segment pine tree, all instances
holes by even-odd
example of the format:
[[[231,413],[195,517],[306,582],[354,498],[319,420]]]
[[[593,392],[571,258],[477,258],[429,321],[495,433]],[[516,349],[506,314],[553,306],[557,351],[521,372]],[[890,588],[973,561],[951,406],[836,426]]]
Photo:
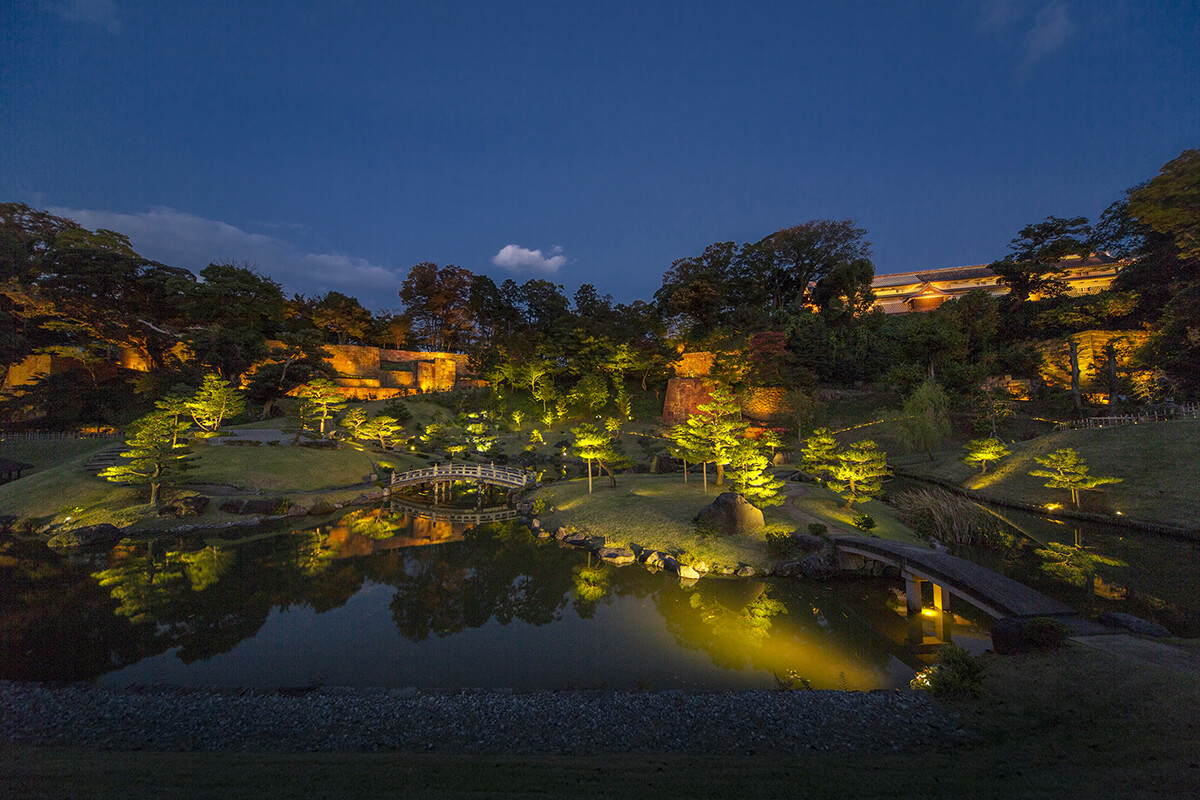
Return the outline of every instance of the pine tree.
[[[379,440],[381,449],[386,450],[391,448],[402,433],[404,429],[403,423],[393,417],[385,415],[379,415],[369,419],[359,428],[358,436],[365,439]]]
[[[724,467],[730,463],[733,451],[745,432],[740,420],[740,407],[736,398],[727,389],[717,388],[712,391],[709,403],[697,405],[697,410],[683,423],[674,427],[669,435],[682,450],[689,454],[688,460],[701,464],[714,463],[717,471],[716,485],[724,486]],[[705,492],[707,489],[707,472],[705,467]]]
[[[362,435],[362,428],[368,422],[369,416],[367,410],[359,405],[347,411],[343,416],[340,421],[342,427],[350,431],[352,438],[372,438],[374,437]]]
[[[760,509],[782,503],[784,498],[779,494],[785,483],[773,475],[769,469],[769,460],[761,443],[748,439],[744,439],[734,447],[730,464],[730,475],[734,490]]]
[[[304,397],[312,407],[314,417],[317,422],[320,436],[325,439],[328,422],[336,413],[346,406],[345,398],[340,389],[331,381],[325,378],[318,378],[300,387],[298,391],[299,396]],[[333,426],[329,426],[331,432]]]
[[[1032,476],[1050,478],[1044,485],[1048,488],[1064,488],[1070,491],[1072,500],[1077,508],[1080,504],[1079,492],[1101,485],[1122,482],[1122,478],[1091,475],[1088,466],[1073,448],[1065,448],[1051,452],[1044,457],[1035,457],[1035,461],[1049,469],[1043,470],[1035,470],[1028,472]]]
[[[964,447],[968,453],[961,459],[968,464],[979,464],[981,468],[981,474],[986,473],[987,463],[991,461],[997,461],[1011,454],[1011,451],[1006,448],[1002,441],[996,438],[983,438],[969,441]]]
[[[120,456],[128,461],[104,468],[98,475],[112,482],[150,486],[150,504],[157,505],[161,486],[175,482],[185,470],[192,466],[188,461],[190,455],[185,445],[178,444],[178,435],[188,424],[169,411],[157,411],[140,418],[129,426],[129,434],[124,443],[130,448]]]
[[[600,468],[609,474],[612,486],[616,487],[615,475],[608,464],[615,461],[618,457],[609,434],[590,424],[586,423],[571,429],[575,439],[573,447],[575,455],[587,461],[589,494],[592,494],[592,476],[591,463],[594,459]]]
[[[825,428],[816,428],[805,441],[801,453],[800,462],[805,471],[822,481],[826,481],[831,477],[833,469],[837,464],[840,451],[840,445],[831,433]]]
[[[187,409],[196,425],[201,428],[201,436],[208,437],[216,435],[223,421],[237,416],[245,411],[245,403],[242,393],[216,374],[209,374],[204,377],[201,387],[186,404]]]
[[[827,484],[830,489],[847,500],[845,508],[850,509],[859,499],[868,499],[878,495],[882,490],[882,479],[890,474],[886,461],[886,455],[872,440],[863,440],[852,445],[845,451],[839,454],[837,464],[832,471],[832,476]]]

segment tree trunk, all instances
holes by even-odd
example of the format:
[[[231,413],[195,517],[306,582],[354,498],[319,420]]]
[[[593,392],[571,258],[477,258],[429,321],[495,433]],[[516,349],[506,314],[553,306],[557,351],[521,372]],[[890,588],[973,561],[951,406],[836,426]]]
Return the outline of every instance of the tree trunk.
[[[707,461],[702,463],[703,481],[703,489],[704,493],[707,493]]]
[[[1109,341],[1105,347],[1107,362],[1107,369],[1109,381],[1109,406],[1111,410],[1117,402],[1118,385],[1117,374],[1117,361],[1116,348],[1113,342]]]
[[[1069,356],[1071,375],[1071,392],[1073,401],[1077,410],[1082,408],[1080,389],[1080,372],[1078,354],[1078,342],[1073,339],[1068,339]]]
[[[591,460],[590,457],[587,461],[588,483],[588,489],[590,495],[592,492],[592,479]]]
[[[161,482],[152,481],[150,484],[150,504],[157,507],[158,503],[161,485]]]

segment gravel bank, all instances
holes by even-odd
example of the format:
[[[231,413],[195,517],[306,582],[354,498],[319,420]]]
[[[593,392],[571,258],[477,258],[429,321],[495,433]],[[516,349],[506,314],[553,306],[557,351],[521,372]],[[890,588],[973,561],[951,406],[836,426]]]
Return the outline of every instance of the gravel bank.
[[[956,719],[922,692],[759,691],[706,693],[577,691],[554,692],[370,690],[323,688],[310,691],[269,691],[147,687],[112,690],[83,685],[60,687],[0,682],[0,745],[64,746],[121,750],[196,751],[389,751],[467,754],[572,754],[643,753],[731,754],[917,750],[964,741],[965,736]]]

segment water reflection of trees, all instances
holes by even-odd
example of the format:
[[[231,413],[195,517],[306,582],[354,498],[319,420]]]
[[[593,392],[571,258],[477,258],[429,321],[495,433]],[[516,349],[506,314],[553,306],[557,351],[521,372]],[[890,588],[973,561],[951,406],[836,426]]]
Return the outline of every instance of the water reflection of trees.
[[[529,537],[528,531],[512,523],[491,523],[467,532],[462,539],[432,546],[389,549],[389,540],[372,541],[373,554],[349,557],[363,551],[346,524],[227,546],[196,539],[118,545],[109,554],[68,560],[50,554],[20,559],[2,588],[4,640],[0,646],[1,678],[83,680],[175,648],[184,664],[223,654],[259,632],[273,610],[306,607],[322,612],[341,607],[368,582],[394,587],[391,613],[399,634],[410,641],[446,636],[493,622],[544,625],[561,619],[569,606],[578,617],[589,618],[614,597],[649,597],[681,647],[705,651],[723,668],[761,667],[756,654],[794,602],[755,582],[707,580],[687,589],[671,576],[650,574],[640,567],[616,569],[581,552]],[[829,658],[843,658],[844,644],[821,628],[809,638],[819,647],[829,638]],[[788,636],[799,621],[794,612]]]
[[[415,642],[432,635],[445,636],[481,626],[493,619],[504,625],[516,619],[532,625],[543,625],[560,619],[573,584],[571,566],[575,558],[555,545],[531,542],[528,532],[510,523],[489,523],[467,532],[463,542],[432,548],[414,548],[404,551],[406,570],[393,584],[397,591],[391,603],[392,615],[402,636]]]

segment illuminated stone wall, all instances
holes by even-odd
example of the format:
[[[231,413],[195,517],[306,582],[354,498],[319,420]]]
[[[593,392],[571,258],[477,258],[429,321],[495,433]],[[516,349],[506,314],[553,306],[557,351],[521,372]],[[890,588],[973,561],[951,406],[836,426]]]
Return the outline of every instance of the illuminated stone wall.
[[[673,425],[684,422],[695,410],[698,405],[709,402],[711,398],[707,382],[702,378],[677,377],[669,379],[666,391],[666,396],[663,413],[664,424]]]
[[[781,421],[787,418],[789,411],[786,401],[786,390],[781,387],[757,387],[749,390],[741,406],[744,415],[755,420],[766,421]]]
[[[1128,368],[1133,351],[1147,339],[1147,333],[1140,331],[1114,331],[1092,330],[1080,332],[1069,337],[1078,343],[1078,357],[1080,373],[1080,386],[1083,391],[1107,391],[1108,383],[1107,374],[1101,372],[1106,362],[1105,348],[1110,341],[1115,341],[1119,368]],[[1040,376],[1045,383],[1056,388],[1069,389],[1071,385],[1069,346],[1066,339],[1044,342],[1041,346]]]
[[[33,383],[38,376],[56,374],[83,367],[82,363],[74,358],[43,354],[33,354],[18,363],[8,366],[3,385],[4,389],[27,385]]]
[[[711,352],[697,351],[699,352],[685,352],[680,354],[679,358],[673,365],[676,376],[683,378],[698,378],[707,377],[710,373],[714,362],[715,354]]]

